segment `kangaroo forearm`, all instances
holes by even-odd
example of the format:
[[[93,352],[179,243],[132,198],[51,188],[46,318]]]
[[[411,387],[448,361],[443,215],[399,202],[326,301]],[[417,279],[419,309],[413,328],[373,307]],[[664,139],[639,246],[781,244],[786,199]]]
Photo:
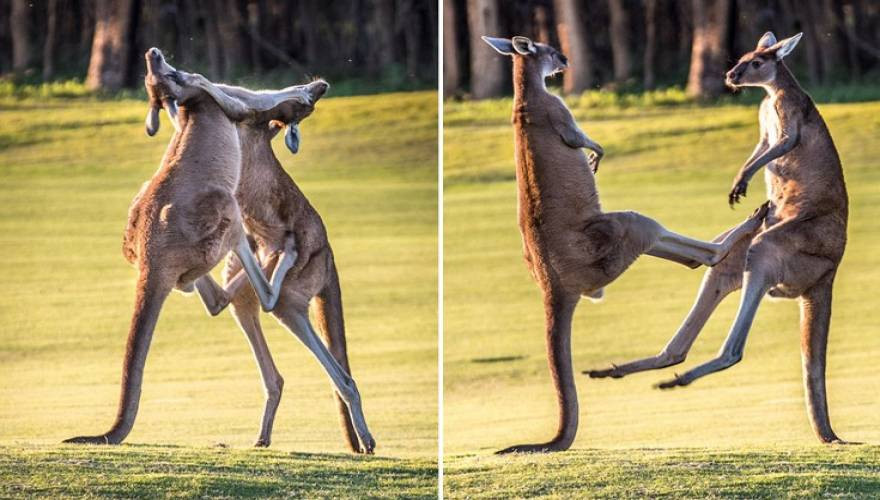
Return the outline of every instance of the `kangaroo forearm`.
[[[216,102],[227,116],[232,120],[239,121],[246,119],[254,111],[246,106],[243,102],[238,99],[227,94],[201,75],[196,74],[191,76],[191,83],[200,88],[210,95]]]
[[[585,133],[581,132],[583,144],[582,147],[589,149],[593,151],[600,157],[604,156],[604,149],[597,143],[591,140]]]
[[[747,163],[741,168],[737,178],[742,180],[749,181],[754,174],[768,163],[786,154],[792,150],[796,144],[796,138],[789,136],[784,138],[778,143],[761,154],[756,158]]]

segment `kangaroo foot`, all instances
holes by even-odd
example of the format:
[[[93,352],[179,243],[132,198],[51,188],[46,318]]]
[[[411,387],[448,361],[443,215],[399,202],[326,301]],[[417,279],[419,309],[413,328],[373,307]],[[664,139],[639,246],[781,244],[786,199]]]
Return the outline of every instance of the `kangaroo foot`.
[[[63,441],[63,443],[80,444],[112,445],[118,444],[120,441],[111,440],[108,435],[99,435],[97,436],[80,436],[67,439]]]
[[[566,451],[569,447],[558,442],[552,441],[547,443],[537,444],[527,444],[515,445],[495,452],[496,455],[502,455],[514,453],[544,453],[562,451]]]
[[[255,442],[253,446],[256,447],[266,448],[270,446],[270,439],[261,437]]]
[[[658,383],[654,385],[654,388],[661,389],[669,389],[680,386],[683,387],[689,385],[690,381],[677,374],[675,374],[674,378],[671,380]]]
[[[376,445],[375,441],[370,435],[364,442],[363,446],[360,450],[360,454],[361,453],[369,455],[373,455]]]
[[[617,365],[612,363],[610,367],[611,368],[603,369],[586,370],[581,373],[588,375],[591,378],[622,378],[626,373],[622,372]]]
[[[847,441],[836,437],[829,441],[822,439],[823,444],[836,445],[863,445],[863,442]]]

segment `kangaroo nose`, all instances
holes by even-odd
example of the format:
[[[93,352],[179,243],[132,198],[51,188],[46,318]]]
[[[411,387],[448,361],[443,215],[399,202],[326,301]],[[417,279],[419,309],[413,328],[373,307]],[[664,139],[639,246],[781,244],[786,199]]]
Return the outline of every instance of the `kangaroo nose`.
[[[154,47],[147,50],[145,57],[147,61],[154,62],[160,62],[163,58],[161,51],[157,48]]]
[[[329,88],[329,84],[322,80],[320,80],[312,83],[312,90],[313,98],[316,99],[322,97],[326,92]]]

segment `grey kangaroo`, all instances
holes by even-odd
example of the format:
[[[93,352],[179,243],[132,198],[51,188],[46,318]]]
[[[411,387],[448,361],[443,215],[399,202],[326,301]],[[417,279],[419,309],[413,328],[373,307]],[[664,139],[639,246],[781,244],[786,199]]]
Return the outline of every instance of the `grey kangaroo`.
[[[234,196],[240,177],[241,153],[236,129],[229,117],[240,120],[257,111],[221,92],[208,93],[200,85],[203,77],[179,71],[167,64],[160,50],[153,48],[145,53],[147,70],[145,85],[151,102],[146,125],[148,135],[154,135],[159,127],[158,116],[160,106],[167,111],[176,129],[158,171],[143,187],[132,203],[123,243],[123,254],[139,271],[135,304],[124,361],[121,393],[117,417],[110,430],[101,435],[75,437],[65,441],[73,443],[116,444],[122,442],[133,427],[139,405],[144,367],[152,336],[162,305],[172,289],[188,292],[219,286],[207,275],[231,249],[244,265],[247,280],[253,283],[263,307],[271,310],[278,299],[279,279],[273,284],[267,281],[246,239],[238,206]],[[223,110],[216,100],[223,100]]]
[[[547,443],[514,445],[500,452],[539,452],[567,450],[575,439],[578,423],[578,403],[572,368],[570,341],[573,313],[582,295],[595,299],[643,253],[689,266],[714,265],[723,259],[739,240],[759,227],[766,211],[761,209],[718,243],[703,242],[671,232],[652,219],[634,212],[602,212],[594,175],[604,151],[580,129],[562,100],[548,92],[544,82],[545,78],[566,68],[568,59],[554,48],[517,35],[511,39],[483,37],[499,53],[513,57],[513,116],[519,219],[526,264],[543,292],[546,321],[546,342],[551,375],[557,392],[559,419],[556,435]],[[594,151],[588,159],[581,148]]]
[[[278,93],[295,93],[298,88],[308,96],[309,106],[304,106],[297,102],[285,102],[254,114],[236,124],[242,151],[242,174],[236,195],[253,247],[265,263],[296,262],[286,273],[278,306],[271,312],[285,327],[297,336],[319,361],[334,383],[343,432],[349,447],[353,452],[374,453],[375,442],[368,429],[363,412],[360,393],[351,375],[347,354],[341,292],[333,254],[322,219],[293,180],[284,170],[273,151],[271,141],[286,125],[285,144],[295,154],[299,147],[299,123],[311,114],[315,104],[330,87],[325,81],[319,80],[306,85],[290,87],[281,91],[253,91],[243,88],[218,84],[213,87],[254,109],[265,108],[265,101]],[[283,380],[273,360],[261,330],[257,297],[246,287],[242,287],[241,259],[229,255],[225,270],[226,292],[208,301],[217,304],[211,312],[215,314],[231,299],[233,314],[246,335],[258,364],[266,393],[266,401],[257,446],[269,446],[274,419],[283,387]],[[315,298],[316,316],[326,344],[321,342],[309,320],[309,301]]]
[[[762,227],[736,243],[729,256],[706,273],[692,309],[676,334],[658,355],[604,369],[586,372],[592,377],[621,377],[631,373],[666,367],[683,362],[691,346],[717,305],[732,291],[743,288],[737,317],[717,357],[659,385],[661,389],[687,385],[702,376],[728,368],[741,360],[747,336],[759,304],[765,294],[775,297],[799,299],[802,359],[807,412],[815,434],[823,443],[844,443],[832,429],[828,413],[825,381],[826,351],[831,313],[833,280],[845,249],[848,212],[848,199],[839,157],[827,127],[816,107],[783,62],[801,38],[801,33],[778,42],[773,33],[767,32],[760,40],[755,50],[744,55],[726,75],[727,84],[735,88],[749,86],[761,87],[768,93],[759,107],[760,141],[736,177],[728,198],[731,206],[745,196],[749,179],[764,166],[770,211]]]

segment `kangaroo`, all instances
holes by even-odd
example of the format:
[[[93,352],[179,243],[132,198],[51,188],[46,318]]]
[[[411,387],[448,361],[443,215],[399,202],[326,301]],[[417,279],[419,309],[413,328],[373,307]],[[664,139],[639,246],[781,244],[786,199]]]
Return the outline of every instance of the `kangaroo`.
[[[375,442],[368,429],[363,413],[360,394],[350,372],[347,354],[341,292],[333,254],[322,219],[293,180],[285,171],[272,150],[271,141],[285,125],[288,129],[284,141],[293,154],[298,151],[300,140],[298,126],[313,110],[314,105],[330,87],[322,79],[307,85],[292,87],[280,92],[302,89],[310,98],[310,106],[282,104],[254,114],[236,125],[242,150],[242,173],[236,197],[254,248],[264,261],[282,260],[291,255],[296,264],[286,273],[278,305],[272,312],[283,326],[295,334],[315,356],[329,375],[335,387],[341,423],[348,446],[353,452],[374,453]],[[266,393],[266,400],[259,437],[254,446],[270,446],[272,429],[283,386],[283,380],[271,356],[260,326],[257,297],[248,289],[237,286],[241,279],[241,260],[231,255],[226,262],[224,277],[228,291],[232,289],[232,312],[247,338],[258,364]],[[271,91],[254,92],[240,87],[217,84],[216,88],[252,108],[266,107],[263,102]],[[326,346],[318,337],[308,318],[309,301],[315,298],[317,318]],[[220,306],[211,312],[215,314],[221,309],[226,296],[208,300]]]
[[[826,350],[831,313],[832,284],[845,249],[848,212],[848,199],[840,160],[825,122],[809,96],[800,86],[782,60],[796,47],[802,33],[778,42],[773,33],[767,32],[759,41],[755,50],[744,55],[725,77],[730,87],[763,87],[767,94],[759,107],[760,141],[737,175],[728,197],[731,207],[745,196],[750,178],[764,166],[770,208],[762,227],[737,242],[727,258],[705,274],[695,304],[675,335],[658,355],[601,370],[588,371],[591,377],[621,377],[632,373],[675,365],[684,361],[691,346],[717,305],[734,290],[744,288],[735,322],[716,358],[658,385],[660,389],[684,386],[705,375],[728,368],[741,360],[748,332],[763,296],[798,299],[800,306],[802,364],[808,417],[819,440],[825,443],[844,443],[832,429],[828,414],[825,380]]]
[[[123,441],[133,427],[138,408],[144,367],[152,336],[162,305],[172,289],[188,292],[218,287],[207,274],[231,250],[238,256],[245,269],[246,278],[253,283],[263,307],[272,309],[279,298],[280,281],[269,283],[252,252],[244,233],[239,209],[234,196],[240,176],[241,151],[235,127],[227,116],[243,119],[256,111],[221,92],[209,93],[200,88],[201,76],[178,71],[166,63],[161,51],[153,47],[145,53],[147,72],[145,84],[151,102],[146,122],[147,133],[152,136],[159,129],[158,111],[161,106],[168,112],[176,129],[158,171],[143,187],[132,203],[123,243],[124,257],[139,270],[135,304],[123,367],[122,388],[117,417],[110,430],[101,435],[75,437],[64,441],[71,443],[117,444]],[[224,109],[216,102],[223,99]]]
[[[724,258],[738,240],[758,228],[766,211],[760,210],[718,242],[703,242],[668,231],[656,221],[635,212],[602,212],[594,175],[605,151],[579,128],[562,100],[548,92],[544,82],[545,78],[567,68],[567,58],[554,48],[519,36],[509,39],[482,37],[501,54],[512,56],[514,93],[513,116],[519,220],[526,264],[543,293],[546,321],[546,341],[551,375],[556,389],[560,416],[556,435],[546,443],[514,445],[498,453],[566,451],[574,440],[578,424],[578,403],[572,368],[570,343],[572,316],[581,296],[600,298],[605,287],[620,275],[643,253],[693,267],[715,265]],[[581,148],[591,149],[593,153],[587,158]]]

